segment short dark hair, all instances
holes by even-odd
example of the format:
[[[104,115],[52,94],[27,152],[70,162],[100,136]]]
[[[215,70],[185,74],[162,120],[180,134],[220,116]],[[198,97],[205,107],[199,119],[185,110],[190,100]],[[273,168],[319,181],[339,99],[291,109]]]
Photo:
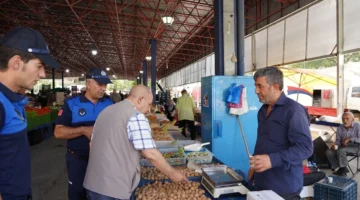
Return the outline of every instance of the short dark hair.
[[[283,74],[281,70],[277,67],[273,66],[269,67],[262,68],[256,71],[256,72],[254,75],[254,80],[256,81],[257,78],[261,77],[265,77],[268,84],[277,84],[279,85],[279,89],[282,90],[283,88]]]
[[[33,59],[35,59],[37,58],[34,54],[11,48],[5,47],[7,46],[0,45],[0,71],[6,71],[8,68],[8,63],[11,58],[16,55],[20,56],[22,60],[26,63]]]

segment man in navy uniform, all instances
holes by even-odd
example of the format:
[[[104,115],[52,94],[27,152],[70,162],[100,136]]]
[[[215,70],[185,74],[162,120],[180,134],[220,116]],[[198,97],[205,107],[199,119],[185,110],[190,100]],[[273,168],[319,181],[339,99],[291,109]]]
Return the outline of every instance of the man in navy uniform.
[[[108,77],[105,71],[100,68],[92,68],[86,75],[86,90],[85,94],[76,96],[65,101],[65,102],[61,110],[59,111],[54,134],[57,139],[67,139],[67,148],[66,161],[68,173],[68,196],[69,200],[82,200],[86,199],[86,192],[83,187],[83,183],[88,163],[89,153],[89,143],[93,130],[94,123],[100,112],[108,106],[114,103],[109,99],[104,97],[106,89],[106,85],[112,83]]]
[[[31,199],[31,161],[27,133],[27,121],[24,107],[27,103],[27,99],[22,95],[18,93],[21,90],[31,90],[40,78],[45,78],[45,66],[50,66],[56,68],[61,65],[55,59],[51,57],[48,47],[41,33],[33,29],[21,27],[17,27],[4,35],[0,42],[0,199],[7,200],[27,200]]]

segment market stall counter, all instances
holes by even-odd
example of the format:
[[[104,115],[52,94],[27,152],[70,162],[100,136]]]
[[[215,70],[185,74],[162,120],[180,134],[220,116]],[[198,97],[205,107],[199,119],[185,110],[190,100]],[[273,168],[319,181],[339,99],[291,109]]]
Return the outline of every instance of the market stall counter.
[[[190,200],[194,199],[199,200],[205,199],[238,200],[246,200],[245,194],[249,189],[244,172],[237,170],[233,170],[229,168],[217,158],[207,149],[203,147],[200,151],[193,152],[185,151],[184,146],[200,142],[193,140],[189,140],[181,135],[181,129],[175,125],[176,121],[167,121],[162,114],[148,115],[148,120],[152,129],[152,136],[159,151],[161,152],[168,163],[178,170],[182,171],[188,178],[189,182],[185,183],[172,183],[167,176],[152,166],[152,164],[144,157],[140,157],[141,173],[141,179],[137,188],[132,195],[132,200],[150,200],[161,199],[172,200],[183,199]],[[218,170],[218,174],[211,170]],[[235,193],[239,191],[244,194]],[[219,196],[220,192],[225,194]],[[210,169],[207,174],[206,169]],[[231,171],[231,175],[226,173]]]
[[[178,185],[179,188],[171,184],[171,182],[166,176],[156,169],[152,167],[142,167],[141,172],[141,179],[138,186],[133,195],[132,200],[138,200],[147,199],[142,192],[145,191],[143,188],[156,190],[160,187],[165,187],[176,188],[176,190],[180,190],[186,193],[183,199],[193,199],[188,196],[188,192],[190,194],[193,189],[199,192],[193,195],[201,194],[208,199],[233,200],[246,200],[246,196],[239,193],[237,193],[222,195],[218,198],[213,198],[209,192],[204,186],[204,180],[202,185],[201,183],[203,178],[202,173],[197,173],[192,170],[188,169],[186,165],[179,166],[173,166],[177,169],[180,170],[187,175],[190,182],[190,186],[182,186],[191,190],[187,192],[187,190]],[[215,157],[213,157],[212,162],[205,164],[198,164],[202,167],[213,167],[224,166],[222,162]],[[239,170],[234,170],[241,178],[241,185],[245,187],[245,188],[249,188],[246,180],[245,173]],[[177,192],[174,192],[174,199],[176,199]],[[224,191],[230,193],[232,189]],[[201,196],[196,196],[196,199],[203,199],[199,197]],[[182,197],[182,193],[178,195]],[[171,192],[170,189],[166,191]],[[163,184],[167,182],[169,184]],[[162,185],[159,183],[163,183]],[[148,194],[149,192],[145,193]]]

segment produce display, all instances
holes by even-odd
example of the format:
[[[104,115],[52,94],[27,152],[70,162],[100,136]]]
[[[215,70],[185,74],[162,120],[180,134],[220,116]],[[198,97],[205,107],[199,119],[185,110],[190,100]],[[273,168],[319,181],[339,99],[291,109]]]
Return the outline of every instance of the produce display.
[[[51,109],[47,107],[39,108],[35,108],[27,106],[25,108],[27,118],[27,122],[28,124],[27,129],[30,130],[37,127],[41,125],[50,123],[56,119],[58,112],[59,111],[55,109]]]
[[[169,164],[173,166],[180,165],[184,165],[186,164],[186,160],[184,150],[183,148],[179,148],[179,150],[175,152],[170,152],[162,153],[162,154]],[[152,166],[151,162],[147,160],[144,156],[141,155],[140,160],[140,165],[142,166],[146,166],[150,167]]]
[[[149,180],[165,180],[169,179],[166,175],[161,172],[156,168],[152,167],[141,167],[141,178]],[[194,171],[184,166],[179,166],[181,167],[174,167],[175,169],[180,171],[187,177],[196,177],[201,176],[201,173],[197,173]]]
[[[159,123],[162,124],[169,124],[172,123],[168,120],[163,120]]]
[[[156,168],[152,167],[141,167],[141,178],[149,180],[167,180],[169,179],[166,175],[161,172]],[[198,177],[202,175],[201,173],[197,173],[193,170],[190,169],[185,166],[178,166],[173,168],[180,171],[187,177]],[[201,165],[197,165],[202,168],[205,167],[219,166],[218,165],[220,164],[205,164]]]
[[[147,116],[148,121],[150,122],[157,123],[157,117],[153,115],[148,115],[150,116]]]
[[[164,131],[153,131],[152,134],[154,136],[169,136],[168,132]]]
[[[207,150],[203,151],[195,152],[186,153],[187,160],[196,163],[210,163],[212,162],[213,154]]]
[[[153,140],[158,141],[172,141],[173,139],[170,135],[166,134],[167,135],[155,135],[157,134],[153,135]]]
[[[187,181],[189,182],[171,183],[167,182],[163,183],[161,182],[156,182],[152,184],[148,184],[142,187],[136,189],[135,194],[137,200],[194,200],[211,200],[205,196],[205,190],[199,188],[201,183],[197,182]]]
[[[163,153],[164,158],[166,159],[171,158],[175,158],[184,157],[185,153],[184,155],[184,148],[179,148],[179,150],[175,152],[171,152]]]

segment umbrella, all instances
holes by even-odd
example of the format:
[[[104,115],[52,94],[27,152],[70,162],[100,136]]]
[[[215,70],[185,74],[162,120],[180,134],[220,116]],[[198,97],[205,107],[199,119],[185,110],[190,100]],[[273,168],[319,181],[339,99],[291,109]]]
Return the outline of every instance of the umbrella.
[[[284,67],[279,67],[279,68],[283,73],[284,77],[284,81],[285,79],[289,80],[294,83],[295,87],[293,87],[289,86],[288,94],[292,94],[297,93],[297,101],[300,93],[305,94],[312,96],[312,93],[308,91],[312,91],[313,87],[318,86],[328,87],[328,86],[332,87],[337,85],[337,83],[336,78],[330,76],[313,70],[307,69],[288,68]]]

